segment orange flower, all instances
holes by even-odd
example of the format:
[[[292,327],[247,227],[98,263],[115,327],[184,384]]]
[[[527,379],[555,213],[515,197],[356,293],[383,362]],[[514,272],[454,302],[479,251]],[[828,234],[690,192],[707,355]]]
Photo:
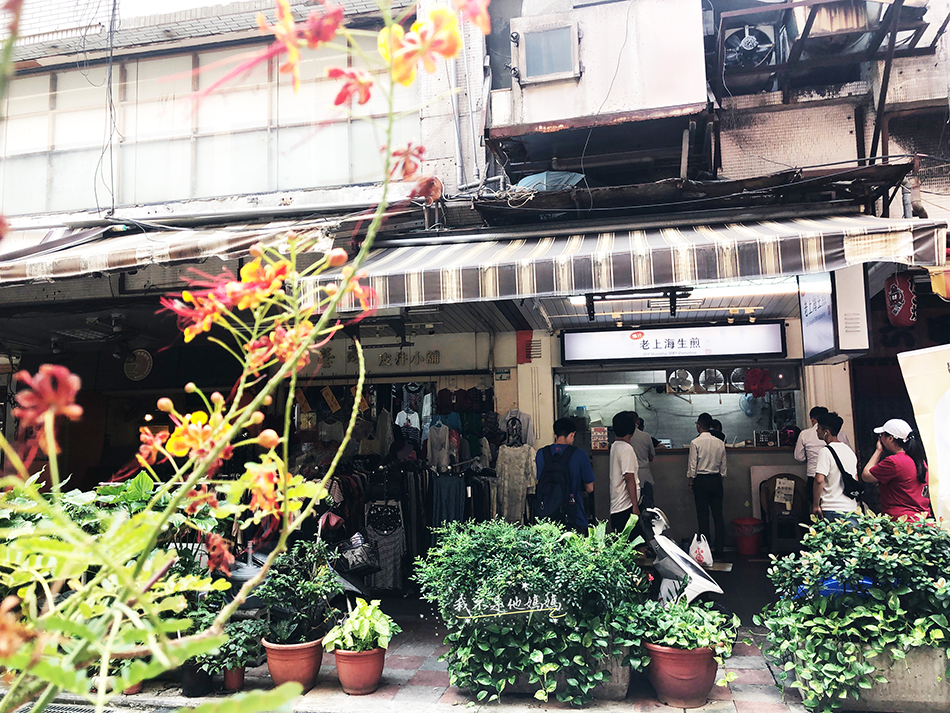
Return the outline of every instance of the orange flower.
[[[245,477],[250,480],[248,488],[252,495],[249,507],[252,511],[267,514],[278,514],[279,510],[278,495],[278,487],[281,477],[277,464],[270,458],[265,456],[260,463],[245,463],[246,470]]]
[[[442,197],[443,191],[443,185],[440,179],[434,176],[422,176],[417,182],[410,194],[410,198],[423,198],[426,205],[431,205]]]
[[[298,44],[298,34],[288,0],[277,0],[277,23],[272,26],[268,24],[263,13],[258,13],[257,22],[261,30],[265,32],[273,32],[276,39],[275,45],[288,53],[288,58],[280,68],[280,72],[292,74],[295,92],[299,89],[299,60],[300,56]]]
[[[427,72],[432,73],[436,68],[436,55],[448,59],[456,56],[460,50],[461,39],[456,17],[447,8],[434,8],[427,19],[416,21],[412,26],[410,32],[406,33],[400,25],[395,24],[380,31],[377,42],[379,53],[390,67],[393,80],[407,86],[414,81],[417,63],[421,60]]]
[[[345,77],[347,80],[335,98],[334,105],[341,105],[350,101],[354,96],[358,96],[358,104],[363,105],[369,101],[371,95],[370,90],[373,84],[372,76],[364,70],[349,68],[329,67],[327,71],[327,77],[335,79]]]
[[[395,179],[400,180],[409,180],[415,177],[421,168],[421,162],[425,152],[425,147],[417,144],[410,140],[408,144],[403,147],[393,150],[392,155],[392,165],[390,171],[390,176]]]
[[[142,444],[139,449],[139,457],[140,461],[148,464],[154,464],[158,455],[160,455],[163,443],[168,439],[169,434],[164,432],[153,434],[147,426],[140,429],[140,440]]]
[[[461,13],[462,17],[476,26],[485,35],[489,35],[491,30],[490,19],[487,8],[491,0],[453,0],[453,4],[457,11]]]
[[[333,248],[328,252],[326,257],[330,267],[339,267],[345,264],[349,260],[349,256],[346,250],[342,248]]]
[[[235,559],[233,554],[229,550],[229,543],[220,535],[212,533],[207,536],[205,543],[206,549],[208,553],[208,565],[211,572],[219,570],[225,574],[230,574],[230,565],[234,563]]]
[[[261,258],[257,258],[242,267],[240,272],[241,282],[226,282],[224,289],[227,301],[240,310],[256,308],[265,300],[280,290],[283,283],[289,275],[291,270],[290,262],[282,259],[273,264],[262,264]]]
[[[177,457],[187,456],[191,451],[200,451],[208,449],[211,444],[212,429],[208,422],[208,415],[200,410],[185,416],[183,421],[179,423],[169,438],[167,444],[167,450],[173,455]]]
[[[179,328],[183,328],[185,343],[190,342],[198,334],[209,331],[214,323],[222,320],[226,306],[215,293],[206,291],[198,293],[183,290],[180,300],[167,297],[161,297],[160,302],[165,309],[175,313],[178,318]]]
[[[18,618],[11,613],[18,607],[20,601],[15,595],[8,595],[0,604],[0,659],[8,659],[20,652],[27,642],[37,638],[37,633],[27,628],[21,624]]]
[[[209,492],[206,484],[202,484],[199,489],[192,489],[187,496],[191,499],[185,510],[187,515],[193,515],[197,513],[203,505],[207,504],[210,508],[216,508],[219,504],[214,492]]]
[[[74,402],[81,385],[80,378],[61,365],[43,364],[34,377],[26,371],[21,371],[16,374],[16,380],[25,384],[28,388],[20,390],[15,397],[17,405],[13,410],[14,417],[20,419],[23,429],[35,429],[34,435],[25,442],[24,457],[27,466],[31,463],[39,448],[45,453],[58,452],[53,433],[47,433],[45,425],[46,413],[52,413],[54,417],[62,415],[74,421],[80,419],[83,411],[81,407]]]

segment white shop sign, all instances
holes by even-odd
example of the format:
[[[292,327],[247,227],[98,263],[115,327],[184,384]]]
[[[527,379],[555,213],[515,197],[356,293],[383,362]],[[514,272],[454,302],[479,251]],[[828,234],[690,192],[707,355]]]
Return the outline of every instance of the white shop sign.
[[[747,355],[785,357],[784,324],[776,322],[739,325],[695,325],[679,327],[600,331],[566,332],[562,334],[562,362],[567,362],[659,359],[672,358],[736,356]]]

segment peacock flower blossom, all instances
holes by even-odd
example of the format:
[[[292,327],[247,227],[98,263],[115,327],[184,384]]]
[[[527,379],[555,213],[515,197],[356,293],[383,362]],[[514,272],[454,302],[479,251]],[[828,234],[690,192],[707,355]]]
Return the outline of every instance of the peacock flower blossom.
[[[19,598],[11,594],[4,598],[0,606],[0,658],[8,659],[19,653],[28,642],[37,638],[38,633],[24,626],[15,614],[20,604]]]
[[[163,443],[168,439],[169,434],[165,432],[161,432],[154,434],[146,427],[140,428],[140,440],[142,444],[139,449],[137,459],[140,464],[154,464],[157,458],[162,452]]]
[[[289,261],[282,259],[272,264],[264,264],[261,258],[257,258],[242,267],[240,273],[241,278],[240,282],[226,282],[223,287],[226,302],[240,310],[253,309],[280,290],[285,280],[289,277],[291,270],[291,265]]]
[[[187,496],[190,500],[185,509],[187,515],[194,515],[200,510],[203,505],[207,505],[214,509],[219,505],[215,492],[209,492],[207,484],[202,484],[199,488],[191,490]]]
[[[446,8],[434,8],[427,19],[416,21],[407,34],[398,23],[382,29],[378,35],[377,48],[384,61],[390,66],[391,76],[395,82],[408,86],[414,81],[417,63],[421,60],[427,72],[432,73],[436,70],[436,55],[448,59],[455,57],[459,51],[461,43],[457,18]]]
[[[38,447],[45,453],[59,452],[53,433],[47,433],[45,420],[48,413],[52,413],[53,417],[62,415],[73,421],[80,420],[83,411],[81,407],[74,402],[81,385],[80,378],[61,365],[43,364],[39,369],[35,376],[26,371],[19,371],[15,377],[17,381],[24,383],[27,387],[16,394],[15,399],[17,405],[13,410],[14,416],[19,419],[23,428],[36,428],[35,436],[27,442],[25,462],[32,462]]]
[[[338,106],[348,102],[354,97],[358,97],[358,105],[365,105],[369,100],[371,96],[370,90],[373,84],[373,77],[366,71],[361,69],[330,67],[327,71],[327,76],[332,79],[346,78],[346,81],[334,100],[334,105]]]
[[[275,35],[275,42],[270,46],[279,53],[286,52],[288,56],[285,62],[280,67],[280,72],[292,74],[295,93],[299,88],[299,63],[300,55],[298,43],[298,32],[288,0],[277,0],[277,21],[275,25],[269,25],[263,13],[258,13],[257,22],[259,27],[264,33],[271,32]]]
[[[392,153],[392,165],[390,171],[390,175],[393,179],[402,180],[411,180],[418,174],[421,168],[421,164],[425,151],[425,147],[414,143],[413,141],[409,141],[407,145],[393,150]]]
[[[339,267],[345,264],[349,260],[349,256],[346,250],[342,248],[333,248],[327,253],[326,257],[329,267]]]
[[[209,448],[212,436],[212,429],[208,422],[208,415],[202,411],[196,411],[183,417],[167,441],[167,450],[176,457],[183,457],[194,451],[200,451]]]
[[[441,198],[443,194],[443,185],[441,180],[434,176],[421,176],[417,181],[410,194],[409,198],[420,198],[424,199],[426,205],[431,205]]]
[[[173,312],[177,315],[179,328],[183,329],[185,343],[190,342],[199,334],[209,331],[214,323],[223,321],[223,315],[228,306],[217,293],[209,291],[198,292],[182,291],[180,300],[167,297],[163,297],[159,300],[165,310]]]
[[[251,501],[249,507],[251,511],[267,515],[276,515],[279,511],[278,486],[281,482],[281,473],[277,462],[265,455],[260,463],[245,463],[245,477],[248,482],[248,489],[251,493]]]
[[[488,8],[491,0],[452,0],[456,10],[461,13],[462,17],[476,26],[481,31],[483,35],[489,35],[491,30],[490,19]]]
[[[222,536],[214,533],[211,533],[206,536],[205,545],[208,555],[208,565],[211,572],[218,570],[226,575],[230,574],[230,567],[235,561],[234,555],[229,550],[229,544]]]
[[[274,357],[275,351],[274,343],[270,335],[265,335],[245,345],[246,359],[246,365],[248,372],[253,374],[258,375],[263,367]]]
[[[323,11],[312,10],[307,19],[302,34],[311,49],[315,49],[320,45],[330,42],[336,35],[344,19],[344,6],[334,5],[324,0],[322,0]]]

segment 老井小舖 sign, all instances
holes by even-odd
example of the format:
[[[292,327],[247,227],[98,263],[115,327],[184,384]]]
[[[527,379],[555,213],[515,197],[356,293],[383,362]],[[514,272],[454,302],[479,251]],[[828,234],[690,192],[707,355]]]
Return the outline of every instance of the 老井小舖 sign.
[[[703,325],[625,330],[562,332],[562,362],[660,359],[667,358],[693,358],[750,355],[784,357],[786,353],[783,322],[735,325]]]

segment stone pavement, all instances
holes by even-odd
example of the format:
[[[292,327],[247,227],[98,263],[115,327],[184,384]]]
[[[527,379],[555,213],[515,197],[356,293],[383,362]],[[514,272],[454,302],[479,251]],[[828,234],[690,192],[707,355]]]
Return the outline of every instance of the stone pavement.
[[[294,710],[301,713],[384,711],[404,711],[408,709],[416,713],[446,713],[463,709],[473,700],[450,685],[446,664],[438,659],[448,648],[441,644],[446,630],[427,617],[408,621],[400,617],[404,632],[395,638],[387,656],[383,680],[378,690],[369,696],[347,696],[338,684],[332,653],[325,656],[317,685],[294,704]],[[704,707],[692,710],[702,713],[803,713],[804,709],[795,691],[789,690],[784,700],[758,647],[754,644],[738,644],[720,672],[735,672],[736,679],[724,687],[714,687],[711,700]],[[151,681],[141,694],[122,697],[112,703],[112,707],[125,706],[153,710],[195,706],[224,694],[202,699],[181,697],[180,688],[172,681]],[[627,700],[618,702],[594,701],[588,709],[597,711],[679,711],[658,702],[652,688],[644,676],[635,674]],[[480,709],[494,707],[515,713],[573,708],[555,701],[543,703],[527,695],[508,695],[498,703],[473,706]],[[268,687],[272,684],[265,665],[247,671],[246,689]]]

